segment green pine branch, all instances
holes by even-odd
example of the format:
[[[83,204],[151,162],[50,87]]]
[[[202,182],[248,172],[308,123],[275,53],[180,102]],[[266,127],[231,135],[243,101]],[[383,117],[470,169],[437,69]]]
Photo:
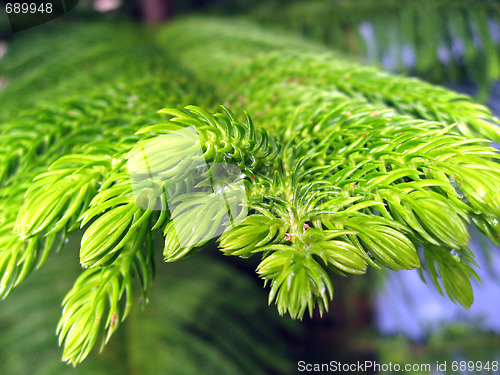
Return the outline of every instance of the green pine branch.
[[[133,282],[136,277],[141,281],[142,300],[145,304],[148,286],[153,273],[151,239],[148,240],[149,246],[144,252],[138,249],[133,249],[126,255],[117,258],[111,265],[98,268],[87,269],[79,276],[74,285],[63,300],[63,313],[58,325],[57,330],[60,345],[64,343],[63,360],[75,366],[88,356],[102,331],[102,336],[101,350],[129,313],[133,303]]]
[[[220,240],[224,252],[247,256],[258,251],[256,244],[263,248],[264,258],[259,270],[264,279],[272,281],[271,301],[278,295],[278,309],[297,318],[317,302],[322,309],[329,286],[315,258],[317,243],[328,243],[328,231],[341,230],[341,249],[356,247],[350,254],[365,254],[364,262],[373,266],[400,269],[419,267],[421,257],[431,264],[434,258],[416,252],[423,246],[437,246],[450,255],[438,260],[463,271],[456,277],[446,271],[439,272],[448,294],[468,307],[472,302],[469,281],[474,258],[466,256],[469,239],[467,224],[472,220],[497,243],[500,235],[492,224],[498,216],[497,210],[499,173],[497,151],[478,135],[498,140],[498,127],[487,121],[496,121],[487,109],[475,103],[469,98],[415,79],[397,77],[337,56],[315,51],[314,46],[302,48],[302,41],[289,37],[288,47],[302,50],[298,53],[284,46],[281,33],[274,39],[261,36],[257,28],[245,23],[196,19],[183,21],[165,28],[160,37],[169,44],[179,58],[204,80],[218,80],[226,82],[220,89],[236,107],[242,107],[257,115],[254,120],[272,130],[282,145],[281,160],[273,173],[256,174],[259,202],[248,204],[258,216],[225,233]],[[310,228],[318,232],[312,239],[302,240]],[[362,262],[347,269],[358,272],[364,268]],[[281,236],[274,223],[283,226],[285,234]],[[272,226],[267,230],[258,228],[259,222]],[[211,37],[204,37],[202,23]],[[241,232],[252,236],[244,239]]]
[[[417,80],[395,76],[328,52],[305,41],[281,34],[273,35],[249,23],[193,18],[165,26],[151,41],[151,55],[130,62],[136,69],[126,70],[107,86],[84,94],[75,90],[73,99],[57,99],[29,110],[25,116],[0,127],[7,140],[0,142],[1,165],[5,165],[0,188],[0,280],[3,298],[65,240],[68,233],[81,229],[80,264],[85,268],[64,301],[64,310],[58,329],[64,360],[76,365],[87,356],[101,335],[105,344],[129,311],[134,281],[139,281],[143,302],[151,275],[155,232],[163,235],[163,260],[173,262],[196,252],[216,237],[220,250],[227,255],[260,258],[256,273],[270,286],[269,303],[276,302],[278,312],[298,319],[318,308],[321,313],[327,311],[335,290],[329,273],[362,275],[368,267],[394,269],[425,269],[438,289],[468,308],[473,300],[469,279],[476,277],[474,256],[468,248],[470,223],[474,223],[494,241],[500,242],[500,171],[497,151],[487,143],[498,139],[500,132],[487,121],[496,121],[489,111],[468,98]],[[221,97],[228,102],[215,114],[209,109]],[[34,128],[28,137],[16,136],[16,120],[20,129]],[[184,104],[198,102],[207,108]],[[155,57],[159,52],[166,60],[162,62]]]

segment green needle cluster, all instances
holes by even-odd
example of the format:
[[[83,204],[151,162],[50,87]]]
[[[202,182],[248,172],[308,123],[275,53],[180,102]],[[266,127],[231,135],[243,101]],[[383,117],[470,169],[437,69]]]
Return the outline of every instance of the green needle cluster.
[[[500,243],[500,182],[499,153],[487,143],[500,140],[500,133],[490,112],[469,98],[418,80],[395,76],[327,51],[322,47],[286,34],[271,34],[247,21],[191,18],[145,32],[131,27],[126,42],[105,38],[99,51],[115,53],[115,43],[141,52],[121,52],[128,59],[118,73],[115,65],[98,64],[81,78],[74,91],[69,90],[70,84],[61,82],[73,95],[59,98],[56,90],[41,91],[54,98],[17,114],[15,108],[2,114],[0,152],[0,293],[4,297],[65,242],[69,232],[81,230],[80,263],[84,269],[64,301],[64,308],[58,330],[64,360],[75,365],[83,360],[100,338],[103,346],[130,311],[134,280],[138,280],[143,302],[153,273],[153,252],[156,232],[163,236],[163,260],[173,262],[217,241],[219,249],[228,256],[259,257],[256,273],[270,286],[269,303],[275,302],[279,313],[299,319],[318,308],[321,314],[327,310],[335,292],[330,273],[361,275],[370,267],[396,270],[419,269],[453,300],[469,308],[473,301],[470,279],[476,277],[474,256],[468,248],[470,224],[474,224],[496,243]],[[19,72],[12,71],[12,86],[0,95],[21,95]],[[94,89],[89,82],[97,83],[107,68],[111,77]],[[60,47],[71,62],[71,48],[60,41]],[[214,114],[214,104],[223,101],[224,105]]]
[[[334,292],[324,268],[340,273],[362,274],[368,265],[378,268],[407,269],[425,267],[438,288],[446,291],[452,299],[468,307],[473,300],[470,278],[475,277],[473,256],[467,247],[469,240],[468,223],[474,223],[495,242],[500,243],[497,206],[500,199],[500,171],[497,152],[486,139],[499,140],[500,133],[490,112],[469,98],[415,79],[394,76],[373,67],[366,67],[344,57],[318,51],[316,45],[296,52],[303,41],[291,37],[286,44],[279,33],[274,42],[269,36],[261,37],[257,28],[248,23],[217,20],[188,19],[167,27],[160,36],[182,62],[204,81],[224,82],[219,91],[231,107],[244,108],[254,115],[254,121],[274,135],[282,150],[270,170],[254,170],[255,180],[250,179],[249,200],[250,215],[238,226],[227,230],[219,239],[222,252],[246,257],[259,252],[263,259],[256,272],[271,285],[270,302],[275,300],[279,311],[299,318],[317,303],[321,311],[329,306],[326,302]]]
[[[65,30],[58,29],[35,36],[35,50],[23,49],[24,40],[14,41],[10,47],[13,53],[5,57],[5,71],[13,80],[0,94],[4,106],[0,128],[0,295],[4,298],[34,270],[43,264],[51,252],[57,251],[65,244],[69,232],[85,227],[81,245],[80,262],[85,269],[64,301],[64,311],[59,325],[60,343],[64,345],[64,360],[75,365],[86,357],[104,328],[104,343],[127,314],[128,309],[122,310],[122,304],[130,304],[133,279],[140,280],[143,291],[153,274],[151,261],[152,251],[150,226],[154,217],[150,211],[138,208],[132,195],[129,176],[126,170],[126,155],[140,139],[135,133],[140,128],[158,121],[157,110],[167,103],[187,105],[196,98],[209,98],[201,85],[187,87],[188,76],[172,62],[165,64],[168,59],[161,49],[157,48],[144,30],[129,24],[103,25],[93,23]],[[32,87],[45,100],[19,112],[17,105],[36,99],[32,94],[24,101],[25,85]],[[54,74],[54,87],[45,87],[44,72],[50,76],[59,65],[59,75]],[[74,53],[86,47],[96,53]],[[35,66],[25,71],[14,67]],[[56,60],[56,67],[50,53],[53,49]],[[17,53],[17,42],[24,53]],[[39,56],[40,64],[32,64]],[[108,37],[95,38],[103,33]],[[98,63],[90,64],[99,56]]]

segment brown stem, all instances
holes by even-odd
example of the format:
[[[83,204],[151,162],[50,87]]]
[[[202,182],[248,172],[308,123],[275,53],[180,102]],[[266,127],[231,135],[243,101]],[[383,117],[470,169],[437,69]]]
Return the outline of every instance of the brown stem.
[[[150,23],[152,24],[161,22],[172,17],[172,0],[140,0],[141,8],[142,18],[146,23]]]

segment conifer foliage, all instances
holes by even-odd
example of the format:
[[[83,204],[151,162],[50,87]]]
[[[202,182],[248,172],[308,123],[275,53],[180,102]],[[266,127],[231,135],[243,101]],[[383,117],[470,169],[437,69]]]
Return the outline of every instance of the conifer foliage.
[[[393,71],[407,72],[435,82],[470,80],[479,85],[478,100],[486,101],[490,85],[500,78],[500,5],[497,1],[479,0],[458,0],[454,1],[430,0],[415,1],[411,0],[382,0],[375,2],[368,0],[327,1],[313,0],[312,1],[264,2],[258,6],[249,9],[253,17],[263,23],[272,25],[281,24],[310,38],[321,42],[333,49],[348,52],[366,60],[381,62]]]
[[[342,273],[363,273],[367,265],[392,269],[418,268],[423,264],[439,290],[445,289],[450,298],[468,307],[473,301],[470,279],[476,277],[474,257],[467,247],[469,240],[468,223],[474,223],[495,242],[499,244],[498,211],[500,173],[497,150],[488,145],[488,138],[498,141],[500,133],[490,112],[469,98],[415,79],[394,76],[350,60],[311,48],[298,54],[294,48],[303,42],[291,38],[287,44],[280,35],[274,41],[251,25],[198,20],[178,22],[165,30],[164,38],[189,47],[183,49],[184,63],[205,79],[216,76],[226,83],[221,89],[234,103],[256,114],[254,121],[271,129],[282,149],[273,173],[256,174],[256,218],[250,216],[238,227],[225,232],[220,239],[223,252],[242,256],[261,251],[265,256],[257,271],[271,286],[270,301],[275,300],[280,312],[299,318],[317,303],[322,310],[334,290],[324,272],[324,266]],[[204,38],[191,23],[203,24],[214,38],[198,44],[193,42]],[[207,48],[224,52],[207,59]]]
[[[270,288],[268,301],[276,303],[279,312],[298,319],[318,308],[321,313],[327,311],[335,290],[328,273],[362,275],[370,267],[397,270],[424,269],[438,289],[468,308],[473,301],[470,279],[476,277],[474,255],[468,248],[470,224],[474,224],[496,243],[500,245],[500,181],[499,154],[488,142],[500,140],[500,133],[490,112],[469,98],[419,80],[391,75],[288,35],[271,34],[248,22],[193,18],[167,25],[148,36],[148,44],[130,34],[129,46],[143,46],[148,58],[129,52],[131,60],[121,72],[95,90],[85,86],[85,95],[52,99],[2,123],[0,147],[0,294],[5,297],[66,240],[68,232],[81,230],[80,263],[84,269],[63,301],[63,313],[57,329],[65,361],[75,365],[85,358],[100,337],[103,346],[130,312],[135,279],[144,303],[153,273],[154,232],[164,235],[163,258],[170,263],[200,250],[215,236],[219,249],[226,255],[260,258],[256,272]],[[168,137],[188,128],[194,129],[206,165],[225,163],[238,167],[242,185],[226,178],[216,183],[208,169],[191,176],[193,148],[182,139]],[[148,168],[159,178],[138,198],[130,180],[137,172],[126,163],[148,144],[161,145],[161,157],[149,161]],[[163,204],[175,189],[175,210]],[[190,237],[181,236],[177,222],[191,229]],[[87,79],[99,77],[102,72],[90,70]],[[214,103],[222,101],[226,104],[214,112]],[[226,201],[220,207],[216,203],[222,195]],[[154,143],[158,138],[176,142]],[[205,184],[209,175],[212,186]]]

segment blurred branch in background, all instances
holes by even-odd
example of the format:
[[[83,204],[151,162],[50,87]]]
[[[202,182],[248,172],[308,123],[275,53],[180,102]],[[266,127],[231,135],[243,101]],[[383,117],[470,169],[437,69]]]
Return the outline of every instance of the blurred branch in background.
[[[386,69],[395,72],[406,72],[440,84],[448,81],[469,80],[479,85],[478,99],[482,102],[486,100],[491,82],[500,78],[500,3],[486,0],[406,0],[402,1],[388,0],[377,1],[365,0],[347,0],[329,1],[320,0],[304,2],[293,1],[287,4],[280,2],[265,2],[249,11],[253,17],[267,24],[279,24],[322,42],[336,50],[353,54],[367,61],[382,63]]]

